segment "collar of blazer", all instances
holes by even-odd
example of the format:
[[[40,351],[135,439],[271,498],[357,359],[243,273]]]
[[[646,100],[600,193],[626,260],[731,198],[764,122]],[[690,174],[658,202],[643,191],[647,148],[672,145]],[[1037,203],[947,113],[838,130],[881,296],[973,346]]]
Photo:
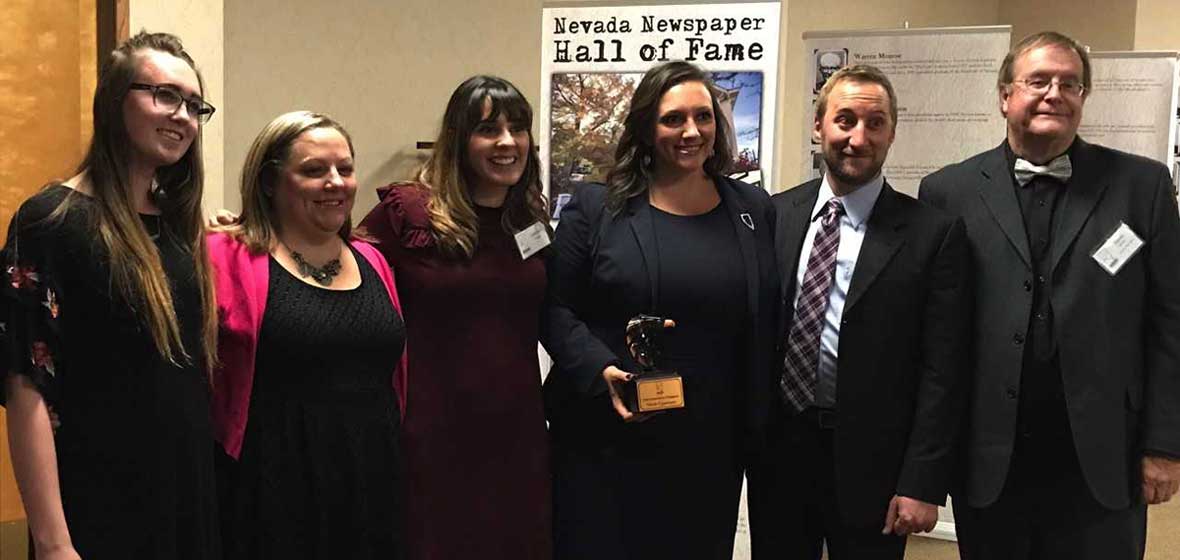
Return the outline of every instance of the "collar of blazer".
[[[731,219],[742,256],[745,270],[748,313],[752,319],[758,315],[759,272],[756,236],[759,228],[771,228],[774,224],[761,224],[764,212],[752,210],[736,181],[724,176],[713,176],[714,182],[727,214]],[[639,195],[628,200],[625,213],[643,257],[648,276],[650,291],[650,305],[653,312],[657,309],[659,300],[659,255],[650,203],[647,196]]]
[[[906,215],[899,197],[907,196],[894,191],[886,181],[872,211],[845,302],[845,313],[855,305],[894,256],[904,241],[903,229],[906,224]],[[797,269],[804,239],[810,224],[810,213],[816,202],[822,183],[820,178],[797,187],[798,194],[782,213],[778,215],[777,253],[782,257],[783,299],[787,306],[793,306],[796,287]]]
[[[1051,270],[1055,270],[1102,197],[1110,181],[1095,147],[1078,137],[1071,149],[1071,161],[1075,170],[1066,185],[1064,195],[1059,202],[1057,221],[1050,248]],[[984,154],[979,169],[983,179],[978,186],[979,193],[990,213],[1026,266],[1031,272],[1032,266],[1027,234],[1022,214],[1016,194],[1013,176],[1002,145]]]

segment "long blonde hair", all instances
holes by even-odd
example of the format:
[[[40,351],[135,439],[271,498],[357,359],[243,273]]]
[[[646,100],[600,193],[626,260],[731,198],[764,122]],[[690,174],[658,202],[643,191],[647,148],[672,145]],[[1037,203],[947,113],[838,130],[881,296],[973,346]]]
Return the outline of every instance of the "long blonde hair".
[[[432,154],[418,173],[418,181],[432,191],[427,208],[434,236],[440,248],[447,254],[472,258],[478,245],[478,220],[471,197],[468,176],[470,164],[467,160],[467,146],[474,128],[482,121],[485,103],[491,103],[490,119],[496,119],[502,112],[510,122],[521,124],[528,131],[529,142],[525,169],[519,181],[511,187],[505,200],[501,226],[510,233],[523,229],[538,221],[547,224],[546,202],[542,193],[539,162],[531,130],[533,115],[532,108],[517,88],[508,81],[497,77],[481,75],[469,78],[457,87],[449,100]]]
[[[95,215],[98,237],[109,254],[112,280],[144,323],[160,356],[171,363],[192,362],[193,356],[183,344],[170,286],[157,249],[138,214],[132,196],[129,177],[130,141],[123,114],[124,99],[137,75],[144,51],[155,50],[184,60],[195,71],[202,93],[204,82],[197,67],[178,38],[170,34],[141,31],[111,51],[100,75],[93,101],[94,134],[78,172],[87,174],[98,211]],[[156,202],[162,212],[162,222],[191,254],[201,297],[202,323],[202,348],[200,353],[207,372],[216,364],[217,318],[212,279],[207,254],[201,202],[203,191],[203,174],[201,127],[187,152],[175,163],[159,168],[156,173]],[[80,196],[71,193],[51,216],[63,214]]]
[[[356,157],[351,137],[341,124],[325,115],[306,111],[295,111],[280,115],[267,124],[254,140],[249,150],[241,172],[240,185],[243,208],[238,222],[225,230],[248,247],[252,253],[268,253],[276,241],[277,223],[274,206],[274,192],[283,168],[289,158],[292,145],[306,131],[321,128],[331,128],[339,132],[346,140],[351,154]],[[338,233],[344,240],[350,240],[352,232],[351,218],[347,218]]]

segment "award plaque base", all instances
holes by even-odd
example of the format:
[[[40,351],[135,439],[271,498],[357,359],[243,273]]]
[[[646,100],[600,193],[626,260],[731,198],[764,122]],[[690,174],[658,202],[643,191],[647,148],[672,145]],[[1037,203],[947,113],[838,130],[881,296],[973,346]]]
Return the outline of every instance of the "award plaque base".
[[[640,373],[633,379],[624,385],[624,403],[630,411],[634,413],[658,411],[683,408],[685,404],[682,379],[676,372],[664,371]]]

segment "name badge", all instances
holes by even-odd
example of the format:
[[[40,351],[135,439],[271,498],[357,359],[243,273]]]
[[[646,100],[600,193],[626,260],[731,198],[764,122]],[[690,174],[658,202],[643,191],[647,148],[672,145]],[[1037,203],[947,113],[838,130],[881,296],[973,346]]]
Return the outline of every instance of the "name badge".
[[[1096,251],[1092,254],[1092,258],[1106,271],[1112,276],[1116,275],[1121,269],[1137,252],[1145,243],[1129,226],[1121,221],[1119,226]]]
[[[551,243],[548,233],[544,225],[540,222],[536,222],[531,226],[515,234],[515,238],[522,260],[528,258],[547,246]]]

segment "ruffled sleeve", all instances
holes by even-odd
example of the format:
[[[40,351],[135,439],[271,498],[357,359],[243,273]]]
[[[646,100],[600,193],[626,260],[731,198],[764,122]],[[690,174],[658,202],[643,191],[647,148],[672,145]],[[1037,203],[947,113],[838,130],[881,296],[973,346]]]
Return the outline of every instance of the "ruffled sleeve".
[[[52,226],[43,219],[48,214],[38,201],[27,202],[14,216],[10,224],[4,249],[0,252],[0,261],[3,267],[3,284],[0,288],[0,345],[4,356],[0,378],[6,375],[22,375],[28,377],[50,406],[56,401],[59,368],[55,361],[60,345],[60,329],[59,318],[62,311],[59,300],[59,291],[54,272],[54,252],[51,247],[52,232],[46,231]],[[0,387],[0,404],[4,404],[5,391]]]
[[[389,262],[395,265],[401,252],[431,247],[436,243],[431,228],[427,204],[431,193],[423,184],[412,183],[395,183],[378,189],[379,202],[366,216],[360,224],[367,236]]]

